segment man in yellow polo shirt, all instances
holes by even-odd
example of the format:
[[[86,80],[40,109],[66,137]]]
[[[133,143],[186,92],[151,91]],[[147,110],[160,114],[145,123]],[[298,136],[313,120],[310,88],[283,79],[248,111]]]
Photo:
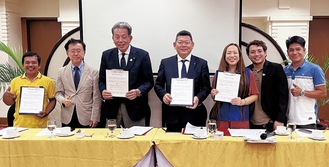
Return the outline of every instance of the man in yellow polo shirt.
[[[14,121],[14,126],[26,127],[31,128],[43,128],[47,126],[47,122],[49,113],[54,109],[56,103],[55,96],[55,88],[54,81],[50,78],[43,75],[39,72],[41,60],[39,53],[29,51],[24,54],[22,58],[22,62],[25,72],[24,74],[13,79],[9,87],[5,92],[3,96],[3,102],[7,105],[11,105],[16,102],[15,108]],[[20,94],[21,96],[20,88],[23,86],[41,86],[45,89],[44,94],[44,98],[43,111],[40,111],[37,115],[33,115],[19,114],[20,100]]]

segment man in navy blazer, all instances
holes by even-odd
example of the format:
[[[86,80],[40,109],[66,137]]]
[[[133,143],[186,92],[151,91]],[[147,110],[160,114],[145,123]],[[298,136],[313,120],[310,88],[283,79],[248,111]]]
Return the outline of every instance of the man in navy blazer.
[[[103,52],[100,66],[99,79],[99,88],[105,101],[103,104],[103,113],[107,119],[117,119],[117,124],[128,128],[137,125],[142,126],[149,125],[150,113],[150,108],[148,104],[148,93],[152,88],[154,84],[150,58],[148,52],[130,45],[132,38],[131,34],[132,30],[131,26],[125,22],[117,22],[112,28],[112,38],[116,47]],[[110,70],[113,69],[121,69],[129,72],[129,90],[124,98],[120,97],[113,97],[111,92],[106,89],[106,70]],[[123,60],[127,64],[121,64]]]
[[[167,126],[167,131],[181,131],[185,127],[187,122],[191,123],[192,125],[199,126],[205,126],[207,117],[207,111],[205,107],[202,102],[206,99],[209,94],[211,90],[210,82],[209,77],[209,71],[207,61],[191,54],[194,44],[191,33],[185,30],[181,30],[176,36],[176,40],[173,44],[178,54],[162,60],[158,72],[158,76],[155,84],[154,89],[157,95],[162,102],[163,126]],[[171,101],[172,103],[171,88],[171,78],[182,78],[183,74],[182,69],[185,64],[187,76],[185,77],[194,80],[194,97],[192,106],[170,106]]]

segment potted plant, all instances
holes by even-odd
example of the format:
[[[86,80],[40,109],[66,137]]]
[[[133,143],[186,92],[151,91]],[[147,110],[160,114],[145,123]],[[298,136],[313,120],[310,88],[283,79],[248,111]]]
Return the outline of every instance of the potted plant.
[[[322,55],[323,65],[321,67],[324,72],[324,73],[326,77],[329,67],[329,59],[328,55],[324,55],[323,57]],[[319,106],[319,107],[323,106],[327,104],[329,104],[329,99],[327,95],[327,98],[323,99],[321,99],[317,100],[317,102]],[[315,57],[312,55],[308,55],[307,58],[307,60],[313,63],[318,64],[319,64],[319,59]],[[327,77],[326,79],[326,84],[327,92],[329,92],[329,83]]]
[[[0,51],[1,51],[7,54],[15,61],[16,65],[17,66],[13,66],[8,63],[8,62],[1,64],[0,65],[0,92],[3,92],[7,88],[10,83],[12,79],[24,73],[24,70],[22,65],[21,60],[23,54],[21,49],[18,49],[12,48],[7,45],[1,41],[0,42]],[[9,109],[7,113],[7,125],[9,126],[13,126],[14,115],[15,109],[15,102]],[[2,101],[2,94],[0,98]]]
[[[23,54],[21,48],[17,49],[10,47],[1,41],[0,42],[0,51],[1,51],[7,54],[15,61],[16,65],[17,66],[13,66],[8,63],[8,62],[1,64],[0,65],[0,90],[1,92],[5,90],[6,88],[10,83],[12,79],[24,73],[24,70],[22,65],[21,60]]]

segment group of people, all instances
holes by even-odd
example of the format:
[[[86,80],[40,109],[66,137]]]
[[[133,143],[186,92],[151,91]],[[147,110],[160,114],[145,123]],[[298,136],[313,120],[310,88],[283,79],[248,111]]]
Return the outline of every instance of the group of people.
[[[54,108],[57,100],[61,105],[61,116],[62,126],[69,126],[73,128],[99,127],[101,120],[116,119],[118,125],[128,128],[132,126],[150,126],[151,111],[148,101],[148,92],[154,87],[155,92],[162,103],[163,126],[167,127],[167,131],[181,131],[188,122],[196,126],[204,126],[208,117],[207,110],[203,102],[210,95],[213,99],[219,92],[216,88],[216,74],[211,86],[207,61],[192,54],[194,43],[191,33],[185,30],[178,32],[173,45],[177,53],[170,57],[161,60],[157,77],[154,83],[150,57],[147,51],[135,47],[130,44],[133,38],[131,26],[125,22],[118,22],[112,28],[112,39],[116,47],[106,50],[102,54],[99,72],[88,66],[84,59],[86,47],[83,41],[76,39],[70,39],[65,45],[66,53],[70,60],[67,65],[59,69],[56,87],[53,80],[39,73],[41,57],[36,52],[27,52],[23,55],[22,62],[26,73],[13,79],[9,87],[3,96],[4,104],[11,105],[15,103],[14,126],[31,127],[45,127],[49,114]],[[288,122],[295,122],[298,128],[315,128],[317,118],[316,114],[317,110],[316,100],[327,96],[325,75],[318,65],[308,62],[304,57],[306,52],[304,39],[298,36],[294,36],[286,40],[287,52],[292,63],[284,68],[279,64],[266,60],[267,52],[266,44],[259,40],[250,41],[246,49],[247,54],[252,64],[246,67],[243,58],[241,49],[237,44],[231,43],[224,48],[219,65],[218,71],[236,74],[240,74],[240,79],[238,95],[229,102],[216,102],[208,118],[216,121],[218,128],[265,128],[268,122],[272,121],[275,128]],[[45,90],[43,111],[36,115],[19,115],[20,99],[20,86],[43,86]],[[182,106],[170,105],[173,99],[171,92],[172,78],[184,78],[193,79],[193,104],[189,106]],[[129,72],[128,78],[129,88],[124,97],[114,97],[107,87],[107,81],[106,70],[119,69]]]

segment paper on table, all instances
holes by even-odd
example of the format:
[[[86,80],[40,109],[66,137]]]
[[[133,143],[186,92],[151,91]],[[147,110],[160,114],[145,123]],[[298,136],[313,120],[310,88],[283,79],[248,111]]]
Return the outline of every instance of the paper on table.
[[[6,134],[7,129],[17,129],[19,132],[27,130],[29,128],[15,127],[6,127],[8,128],[4,128],[0,130],[0,136],[4,135],[5,132]]]
[[[256,135],[260,136],[260,134],[265,132],[265,130],[263,129],[228,129],[232,137],[239,137],[252,136],[256,136]]]
[[[134,126],[128,129],[134,134],[137,135],[144,135],[154,127],[150,127],[138,126]]]
[[[302,129],[298,129],[295,131],[299,136],[304,137],[311,137],[314,135],[312,134],[313,130],[312,129],[308,129],[308,131],[307,129],[308,133],[303,132],[303,130]],[[320,129],[319,131],[321,131]]]
[[[51,132],[46,128],[40,131],[40,132],[35,135],[36,136],[47,136],[51,135]],[[61,133],[61,128],[56,128],[53,132],[53,134]]]
[[[191,124],[188,122],[184,130],[184,134],[195,134],[196,130],[199,129],[203,128],[206,129],[206,127],[201,127],[195,126]]]
[[[265,130],[263,129],[229,129],[231,136],[240,137],[242,136],[244,140],[248,143],[265,143],[272,144],[276,143],[276,137],[274,136],[269,137],[265,139],[261,139],[260,137],[262,133],[265,133]]]

